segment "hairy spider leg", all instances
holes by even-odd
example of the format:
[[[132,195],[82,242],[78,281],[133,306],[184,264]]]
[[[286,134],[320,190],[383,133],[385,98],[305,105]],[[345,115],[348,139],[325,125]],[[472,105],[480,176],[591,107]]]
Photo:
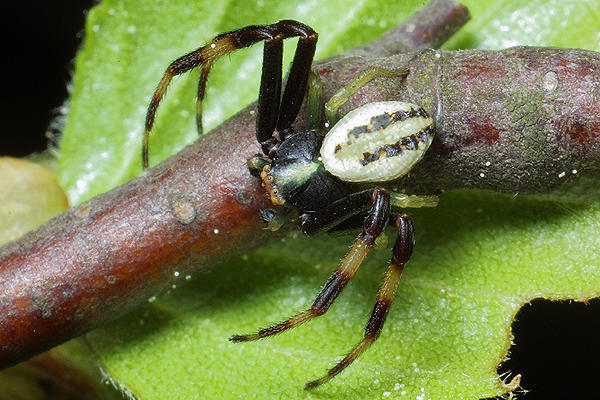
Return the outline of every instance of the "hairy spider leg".
[[[352,194],[337,201],[317,212],[305,213],[301,220],[303,232],[309,235],[318,231],[327,230],[349,217],[370,208],[363,225],[363,229],[354,242],[352,246],[338,268],[332,275],[318,295],[310,308],[278,324],[261,330],[256,334],[238,335],[233,336],[229,339],[234,342],[238,342],[255,340],[276,334],[289,329],[293,328],[325,313],[357,271],[365,257],[377,238],[384,230],[388,222],[390,214],[390,193],[381,187]]]
[[[349,83],[337,91],[326,103],[324,107],[326,119],[331,128],[339,119],[337,114],[340,107],[348,101],[350,97],[356,93],[361,88],[372,80],[378,77],[404,77],[409,73],[409,69],[406,67],[394,70],[373,66],[368,66],[351,80]]]
[[[202,113],[203,109],[203,104],[202,100],[204,96],[206,86],[207,78],[213,63],[213,60],[209,60],[204,63],[202,67],[200,78],[198,82],[197,94],[196,109],[196,119],[197,131],[199,135],[202,135],[203,131]]]
[[[310,32],[306,30],[302,33],[307,36],[300,35],[296,49],[293,61],[288,74],[287,81],[281,102],[277,124],[277,130],[282,131],[290,128],[296,119],[302,104],[306,92],[308,77],[311,70],[312,63],[315,53],[318,36],[316,32],[309,28]]]
[[[290,89],[289,94],[284,93],[284,100],[292,104],[285,107],[285,114],[280,125],[285,126],[289,118],[293,117],[289,125],[294,121],[298,111],[294,112],[297,102],[301,103],[306,87],[306,82],[318,36],[310,27],[299,22],[291,20],[283,20],[270,25],[254,25],[218,35],[210,43],[175,60],[167,68],[153,95],[147,111],[142,151],[142,161],[144,168],[148,168],[148,146],[150,132],[154,123],[156,111],[173,77],[181,74],[203,65],[198,86],[197,113],[197,124],[200,132],[202,131],[201,116],[202,109],[201,102],[204,95],[207,78],[213,61],[224,55],[239,49],[250,46],[261,41],[265,41],[265,51],[270,55],[283,52],[280,43],[283,39],[300,36],[296,56],[292,65],[289,82],[300,87],[296,89]],[[257,118],[257,135],[272,137],[279,115],[279,90],[277,90],[277,80],[281,80],[282,67],[276,62],[281,55],[274,55],[275,61],[266,60],[265,64],[273,64],[271,70],[276,72],[275,77],[269,76],[268,92],[264,101],[276,104],[275,110],[267,107],[268,111],[275,111],[275,116],[263,121]],[[297,101],[298,92],[301,88],[302,97]],[[259,95],[259,104],[261,100]]]
[[[207,65],[203,69],[198,87],[198,93],[203,95],[205,86],[205,80],[208,75],[213,60],[237,49],[232,37],[224,36],[217,36],[211,43],[181,57],[172,62],[167,68],[156,89],[147,110],[143,140],[142,153],[142,162],[144,168],[148,168],[148,149],[150,132],[154,123],[156,111],[173,77],[188,71],[203,64]],[[197,105],[197,110],[202,108]]]
[[[281,21],[273,25],[277,31],[282,33],[282,38],[265,41],[261,79],[257,108],[256,137],[264,154],[268,156],[273,148],[285,139],[286,130],[290,128],[297,116],[303,101],[306,90],[308,78],[315,52],[318,35],[309,27],[299,23],[291,24],[287,21]],[[292,36],[299,36],[298,42],[292,64],[290,68],[283,96],[281,96],[283,39]]]
[[[319,75],[315,71],[311,69],[309,73],[307,92],[306,121],[306,126],[307,130],[315,130],[321,132],[323,127],[322,123],[323,103],[322,105],[323,91],[323,86]]]
[[[394,225],[398,230],[397,238],[394,246],[390,263],[383,281],[379,290],[376,302],[366,327],[363,339],[336,365],[327,372],[327,374],[319,379],[312,381],[306,384],[305,389],[310,390],[328,381],[338,374],[347,367],[369,348],[372,343],[379,337],[392,302],[395,296],[404,267],[411,257],[414,243],[414,224],[411,216],[404,213],[399,213],[392,216]]]

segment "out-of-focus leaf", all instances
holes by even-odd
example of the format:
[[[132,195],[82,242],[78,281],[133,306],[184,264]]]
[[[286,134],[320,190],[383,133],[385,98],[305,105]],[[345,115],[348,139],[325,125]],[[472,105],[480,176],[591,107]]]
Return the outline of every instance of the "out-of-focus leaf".
[[[66,195],[57,182],[55,177],[47,170],[29,161],[7,157],[0,157],[0,243],[4,243],[16,238],[38,226],[45,221],[67,209],[68,205]]]

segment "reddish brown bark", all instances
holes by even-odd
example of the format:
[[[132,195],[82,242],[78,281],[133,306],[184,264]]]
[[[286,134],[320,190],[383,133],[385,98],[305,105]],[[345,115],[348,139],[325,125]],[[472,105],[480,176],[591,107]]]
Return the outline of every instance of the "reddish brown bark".
[[[409,96],[414,96],[426,104],[431,102],[430,110],[435,117],[437,139],[432,149],[404,182],[406,188],[413,192],[470,188],[485,189],[512,194],[529,194],[570,201],[581,201],[599,197],[597,186],[589,183],[600,175],[600,104],[596,101],[600,96],[600,55],[596,52],[571,49],[517,47],[499,51],[479,51],[439,52],[440,59],[432,53],[423,55],[419,61],[415,60],[407,83]],[[431,68],[438,73],[425,75]],[[424,85],[432,88],[423,92]]]
[[[181,280],[191,271],[192,265],[207,267],[247,250],[260,242],[263,234],[259,208],[268,206],[265,196],[245,165],[248,157],[258,152],[251,122],[253,118],[247,110],[222,126],[216,135],[207,135],[177,155],[130,182],[66,212],[16,241],[9,243],[0,250],[0,365],[9,365],[104,323],[143,302]]]

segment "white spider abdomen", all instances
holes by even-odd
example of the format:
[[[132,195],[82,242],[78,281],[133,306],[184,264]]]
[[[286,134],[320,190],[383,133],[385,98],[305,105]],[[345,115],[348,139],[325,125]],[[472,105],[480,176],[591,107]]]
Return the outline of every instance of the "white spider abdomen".
[[[408,173],[423,156],[434,138],[433,119],[420,107],[411,103],[394,101],[368,103],[349,112],[328,132],[323,141],[320,152],[325,169],[344,181],[355,182],[380,182],[394,180]]]

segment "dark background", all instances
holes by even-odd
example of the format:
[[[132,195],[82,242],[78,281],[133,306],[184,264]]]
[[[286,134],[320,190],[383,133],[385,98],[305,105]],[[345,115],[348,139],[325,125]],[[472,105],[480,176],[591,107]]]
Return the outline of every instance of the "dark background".
[[[47,145],[45,134],[50,121],[57,114],[54,110],[60,106],[67,97],[67,85],[70,79],[74,56],[83,38],[83,28],[86,10],[95,3],[90,0],[56,1],[22,2],[11,5],[2,5],[4,20],[0,29],[6,46],[3,50],[4,82],[4,102],[1,121],[3,134],[0,146],[0,155],[22,156],[45,149]],[[523,399],[600,399],[597,376],[600,371],[600,354],[599,333],[600,301],[595,300],[586,305],[581,303],[555,302],[536,300],[521,310],[513,327],[516,346],[511,347],[511,360],[502,366],[501,371],[512,371],[523,374],[522,386],[531,392],[517,396]]]
[[[67,87],[73,68],[73,58],[83,38],[83,29],[86,11],[95,3],[91,0],[61,0],[57,1],[6,1],[0,6],[2,21],[0,25],[3,43],[2,50],[2,65],[5,72],[2,76],[3,98],[2,116],[0,120],[2,135],[2,141],[0,145],[0,155],[24,156],[31,153],[44,150],[48,144],[45,134],[51,119],[57,114],[56,109],[67,99]]]

